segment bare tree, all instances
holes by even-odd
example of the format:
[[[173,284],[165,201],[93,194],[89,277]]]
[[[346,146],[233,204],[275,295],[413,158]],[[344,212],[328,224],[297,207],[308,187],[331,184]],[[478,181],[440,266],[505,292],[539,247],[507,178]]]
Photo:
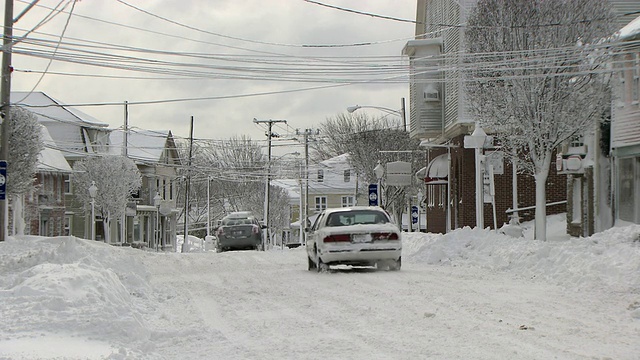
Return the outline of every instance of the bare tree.
[[[191,223],[206,223],[208,204],[212,219],[220,218],[230,212],[239,211],[251,211],[258,217],[263,217],[265,194],[265,185],[267,166],[267,160],[261,145],[246,136],[240,136],[221,141],[198,141],[194,143],[192,174],[199,181],[192,182],[191,193],[191,206],[189,219]],[[270,225],[279,226],[285,224],[288,217],[288,199],[286,193],[277,187],[271,185],[270,192]],[[210,198],[207,200],[207,182],[209,182],[209,190]],[[185,147],[181,146],[183,153]]]
[[[398,121],[384,116],[377,118],[371,118],[365,113],[354,113],[352,114],[340,114],[328,119],[320,125],[321,140],[312,145],[314,161],[320,161],[346,153],[350,155],[349,160],[359,179],[359,191],[366,191],[367,184],[377,182],[373,169],[379,161],[383,164],[392,161],[399,160],[413,162],[413,167],[416,171],[422,163],[423,158],[418,150],[419,140],[410,138],[408,132],[404,131],[404,126]],[[395,210],[394,214],[399,220],[406,203],[407,189],[410,194],[416,191],[415,187],[404,188],[388,187],[386,203]]]
[[[38,157],[44,147],[42,136],[42,126],[39,122],[36,115],[25,109],[13,106],[10,108],[12,121],[10,122],[9,135],[9,150],[7,165],[7,174],[6,193],[13,195],[11,200],[13,204],[14,212],[14,222],[16,225],[16,234],[23,234],[24,228],[24,221],[22,217],[23,199],[22,195],[34,188],[34,178],[36,173]]]
[[[132,195],[141,187],[142,179],[139,171],[133,160],[123,156],[106,155],[98,157],[89,157],[75,163],[73,167],[74,173],[72,179],[75,189],[88,189],[94,180],[98,190],[95,199],[96,211],[102,216],[106,243],[110,241],[110,225],[111,219],[118,219],[124,214],[125,208]],[[75,194],[81,203],[90,203],[88,191],[80,191]]]
[[[535,177],[536,187],[535,232],[537,239],[546,240],[546,197],[545,188],[553,153],[557,147],[603,117],[608,105],[609,93],[603,67],[603,55],[597,49],[599,44],[614,32],[610,5],[607,0],[480,0],[468,19],[465,42],[469,56],[467,60],[467,90],[471,113],[480,124],[493,133],[503,145],[525,156],[526,160],[522,165]]]

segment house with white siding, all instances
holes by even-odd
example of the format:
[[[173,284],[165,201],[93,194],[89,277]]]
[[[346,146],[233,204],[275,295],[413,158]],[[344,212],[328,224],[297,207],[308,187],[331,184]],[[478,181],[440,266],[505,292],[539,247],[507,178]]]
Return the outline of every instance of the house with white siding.
[[[108,151],[109,132],[108,125],[81,111],[69,106],[42,92],[31,92],[11,91],[11,102],[16,106],[23,107],[36,115],[40,124],[46,128],[51,141],[45,143],[46,148],[59,151],[72,169],[75,161],[91,156],[102,154]],[[41,169],[39,175],[37,193],[31,194],[34,199],[39,199],[40,207],[43,211],[40,215],[38,235],[62,234],[86,238],[90,238],[90,217],[87,210],[87,204],[77,202],[74,195],[74,191],[89,191],[85,189],[73,189],[70,171],[57,171]],[[59,209],[60,204],[64,204],[64,222],[62,226],[56,217],[49,221],[49,214],[58,213],[55,209]],[[59,233],[61,225],[64,231]],[[32,226],[32,233],[37,228]]]
[[[347,207],[356,205],[357,200],[357,178],[355,172],[349,164],[349,154],[343,154],[338,156],[322,161],[309,167],[308,196],[308,214],[311,215],[319,212],[327,208],[343,207]]]
[[[142,187],[133,197],[132,202],[128,205],[125,217],[125,227],[120,229],[116,242],[143,247],[155,247],[156,243],[159,249],[169,250],[174,249],[177,231],[177,216],[179,212],[177,208],[178,186],[177,181],[179,181],[178,170],[181,165],[181,160],[171,131],[165,130],[158,131],[154,130],[132,129],[125,131],[118,129],[112,131],[110,135],[110,153],[124,155],[133,160],[142,176]]]
[[[640,41],[640,16],[620,30],[619,44],[617,45],[615,62],[617,71],[614,77],[614,97],[612,103],[611,136],[611,150],[614,161],[613,171],[612,171],[615,201],[615,221],[624,221],[640,224]]]
[[[70,191],[68,180],[72,170],[67,161],[60,150],[58,150],[46,127],[41,126],[44,148],[38,156],[34,183],[35,188],[22,196],[21,204],[25,204],[21,209],[17,207],[18,202],[13,202],[12,215],[19,211],[18,216],[12,216],[10,234],[15,234],[19,232],[28,235],[53,236],[65,236],[70,235],[72,220],[72,214],[66,211],[65,195]]]

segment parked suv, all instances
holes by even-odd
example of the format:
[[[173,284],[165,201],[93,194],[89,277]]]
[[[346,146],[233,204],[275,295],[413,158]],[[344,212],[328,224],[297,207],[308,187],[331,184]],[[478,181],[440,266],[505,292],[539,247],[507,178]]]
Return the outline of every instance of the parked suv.
[[[251,212],[244,211],[231,213],[224,217],[221,221],[216,234],[217,238],[216,247],[216,251],[219,252],[230,250],[243,250],[248,249],[263,250],[262,233],[262,229],[264,228]]]

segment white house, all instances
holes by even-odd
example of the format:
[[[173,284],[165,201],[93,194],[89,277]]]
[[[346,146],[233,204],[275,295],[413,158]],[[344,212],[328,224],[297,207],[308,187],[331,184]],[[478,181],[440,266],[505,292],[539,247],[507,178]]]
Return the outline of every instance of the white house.
[[[40,124],[44,125],[50,136],[51,141],[45,144],[48,148],[58,150],[72,169],[74,162],[94,154],[106,153],[108,144],[109,134],[108,124],[102,122],[83,112],[68,106],[42,92],[24,92],[16,91],[11,93],[11,101],[13,105],[25,108],[36,115]],[[45,183],[39,187],[37,195],[43,201],[57,198],[57,193],[62,192],[64,200],[53,200],[59,204],[64,204],[65,211],[64,232],[74,236],[89,238],[91,221],[88,221],[87,205],[75,201],[74,191],[87,191],[87,189],[72,189],[70,174],[62,172],[61,185],[57,185],[52,177],[47,177],[49,184]],[[54,221],[39,225],[46,225],[49,230],[43,227],[38,231],[42,234],[53,234],[60,227]],[[42,219],[46,219],[47,215],[43,213]]]
[[[620,42],[617,46],[616,64],[618,70],[614,78],[615,82],[611,124],[611,149],[614,160],[613,181],[615,197],[615,221],[624,221],[636,223],[640,223],[640,82],[640,16],[620,30]]]
[[[110,154],[123,154],[134,161],[143,178],[141,190],[134,196],[134,201],[127,207],[125,233],[120,235],[120,242],[135,244],[139,246],[153,247],[157,244],[159,248],[168,249],[174,248],[177,230],[177,216],[176,201],[178,193],[178,176],[177,171],[181,163],[171,131],[164,130],[160,131],[136,129],[132,129],[126,132],[118,128],[110,133]],[[127,146],[124,146],[125,138]]]

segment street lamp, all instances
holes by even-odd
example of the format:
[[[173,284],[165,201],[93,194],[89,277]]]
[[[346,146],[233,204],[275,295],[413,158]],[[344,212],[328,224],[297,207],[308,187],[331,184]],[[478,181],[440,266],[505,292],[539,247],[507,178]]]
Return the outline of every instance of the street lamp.
[[[381,190],[382,183],[382,179],[384,175],[385,170],[383,165],[382,165],[380,161],[378,161],[378,162],[375,168],[374,167],[374,172],[378,181],[377,195],[378,199],[378,205],[382,207],[383,206],[382,197],[382,188]]]
[[[162,198],[157,191],[156,194],[153,199],[154,206],[156,207],[156,227],[155,248],[157,252],[158,250],[158,244],[160,241],[160,234],[159,213],[159,209],[161,202]],[[185,240],[186,242],[186,237]]]
[[[211,224],[210,217],[210,185],[211,177],[207,175],[207,218],[206,235],[206,239],[209,240],[210,238],[210,222]]]
[[[476,187],[476,226],[482,230],[484,227],[484,216],[483,212],[484,200],[484,177],[483,173],[484,157],[482,153],[485,146],[485,143],[489,137],[476,121],[474,132],[470,136],[468,135],[464,137],[464,148],[471,148],[475,149],[475,165]]]
[[[396,110],[384,107],[376,106],[362,106],[358,105],[352,106],[347,107],[347,112],[352,113],[359,109],[364,108],[371,108],[380,110],[389,114],[398,116],[402,119],[403,123],[404,131],[407,131],[406,113],[405,108],[405,98],[401,98],[401,110]]]
[[[91,225],[91,240],[95,240],[95,197],[97,193],[98,188],[95,184],[95,181],[91,181],[91,185],[88,189],[89,194],[91,199],[91,220],[92,218]]]

